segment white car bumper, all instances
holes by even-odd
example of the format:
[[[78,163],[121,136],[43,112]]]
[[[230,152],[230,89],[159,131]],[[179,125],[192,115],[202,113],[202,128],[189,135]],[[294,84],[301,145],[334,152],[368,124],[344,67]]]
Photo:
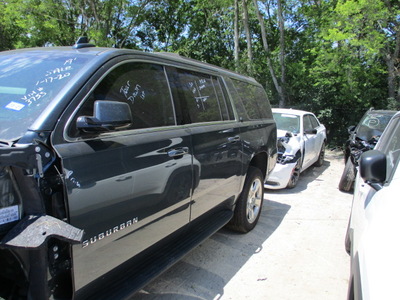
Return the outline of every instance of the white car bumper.
[[[288,184],[293,170],[296,164],[296,162],[292,163],[288,163],[284,164],[277,163],[274,169],[269,176],[265,183],[265,188],[270,189],[281,189],[285,188]]]

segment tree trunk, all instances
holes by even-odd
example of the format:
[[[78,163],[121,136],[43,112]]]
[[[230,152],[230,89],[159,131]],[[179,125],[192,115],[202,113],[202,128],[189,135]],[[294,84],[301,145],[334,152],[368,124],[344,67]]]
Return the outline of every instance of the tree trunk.
[[[243,6],[243,22],[246,35],[247,43],[247,54],[248,58],[247,69],[250,76],[254,75],[253,74],[253,69],[252,64],[253,60],[252,47],[252,43],[249,26],[249,21],[247,4],[247,0],[242,0]]]
[[[237,73],[239,70],[239,5],[238,1],[240,0],[235,0],[234,6],[235,4],[234,12],[235,10],[234,29],[234,53],[235,69]]]
[[[397,68],[396,64],[397,64],[399,60],[400,48],[400,31],[398,31],[396,35],[396,42],[395,46],[394,53],[390,53],[390,49],[386,51],[385,60],[387,65],[388,71],[388,97],[395,100],[398,108],[400,105],[400,73]]]
[[[386,56],[386,62],[388,70],[388,97],[394,99],[396,99],[395,86],[395,68],[394,61],[392,55],[388,53]]]
[[[256,10],[258,20],[259,20],[261,31],[262,41],[264,49],[266,53],[266,57],[269,70],[271,76],[275,87],[278,93],[280,99],[279,101],[280,105],[282,101],[285,102],[281,86],[280,86],[274,71],[270,57],[270,52],[268,42],[266,36],[266,31],[263,17],[259,10],[257,0],[253,0],[254,5]]]
[[[394,100],[398,110],[400,107],[400,45],[400,32],[399,28],[400,24],[398,17],[395,13],[395,9],[399,5],[395,2],[389,1],[384,1],[391,15],[393,14],[392,25],[394,36],[394,49],[389,45],[392,43],[388,43],[386,48],[386,53],[384,53],[384,57],[388,68],[388,97]],[[396,3],[395,5],[392,4]]]
[[[285,49],[284,20],[281,0],[278,0],[278,15],[279,21],[280,43],[280,52],[279,59],[280,57],[281,75],[281,92],[280,96],[279,107],[285,107],[286,103],[286,92],[285,87],[286,83],[285,74],[285,58],[284,60],[285,53]]]
[[[393,58],[393,62],[395,66],[395,71],[396,71],[394,80],[395,88],[397,84],[398,93],[395,96],[398,110],[400,107],[400,73],[399,69],[400,65],[400,30],[398,29],[397,29],[395,41],[395,48]],[[400,22],[397,22],[397,28],[399,28]]]

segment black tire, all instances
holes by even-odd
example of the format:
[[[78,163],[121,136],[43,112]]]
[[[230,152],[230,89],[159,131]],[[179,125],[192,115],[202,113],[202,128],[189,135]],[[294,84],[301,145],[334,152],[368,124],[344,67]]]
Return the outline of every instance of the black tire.
[[[315,166],[320,167],[323,165],[325,156],[325,142],[322,143],[324,144],[322,144],[318,159],[315,163]]]
[[[0,268],[2,271],[0,275],[0,299],[13,300],[26,300],[28,297],[28,293],[29,283],[25,275],[25,272],[20,268],[21,264],[12,253],[8,250],[0,250]]]
[[[338,186],[340,191],[346,192],[350,192],[353,188],[353,186],[355,178],[355,168],[350,158],[348,158]]]
[[[260,169],[250,166],[248,171],[243,189],[237,201],[233,217],[227,226],[231,229],[242,233],[246,233],[252,230],[256,225],[260,216],[262,208],[264,192],[264,183],[263,185],[264,178]]]
[[[289,181],[287,185],[287,188],[291,189],[295,187],[297,184],[298,183],[301,171],[302,162],[302,158],[301,155],[298,159],[296,164],[291,173]]]

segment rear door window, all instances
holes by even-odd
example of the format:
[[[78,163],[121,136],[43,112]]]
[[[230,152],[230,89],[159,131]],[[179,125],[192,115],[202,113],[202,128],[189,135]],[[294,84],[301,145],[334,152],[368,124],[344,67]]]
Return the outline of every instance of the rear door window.
[[[225,90],[223,87],[222,79],[213,77],[213,82],[217,96],[218,97],[221,108],[221,112],[223,117],[223,120],[234,120],[234,115],[230,101],[226,100],[229,98],[226,95]]]
[[[176,99],[177,111],[183,112],[182,113],[179,124],[220,121],[231,119],[222,89],[217,78],[207,74],[181,69],[171,69],[169,72],[169,77],[172,90]]]

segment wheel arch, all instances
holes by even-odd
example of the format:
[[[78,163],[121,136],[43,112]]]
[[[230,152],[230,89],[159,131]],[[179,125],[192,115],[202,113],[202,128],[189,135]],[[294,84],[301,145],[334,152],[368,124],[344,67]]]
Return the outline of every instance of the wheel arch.
[[[240,194],[235,204],[233,215],[227,226],[230,229],[240,233],[246,233],[254,229],[261,215],[264,193],[263,175],[259,167],[254,165],[249,165],[244,185]]]
[[[268,156],[267,153],[263,152],[261,152],[253,156],[253,157],[250,162],[246,171],[246,174],[248,174],[249,167],[255,167],[261,170],[265,180],[267,173],[268,160]]]
[[[26,296],[29,288],[29,276],[27,268],[23,263],[24,259],[22,259],[12,251],[8,249],[0,249],[0,268],[2,271],[0,277],[0,296],[2,297],[11,296],[9,295],[20,297]],[[17,292],[17,295],[12,294]]]

